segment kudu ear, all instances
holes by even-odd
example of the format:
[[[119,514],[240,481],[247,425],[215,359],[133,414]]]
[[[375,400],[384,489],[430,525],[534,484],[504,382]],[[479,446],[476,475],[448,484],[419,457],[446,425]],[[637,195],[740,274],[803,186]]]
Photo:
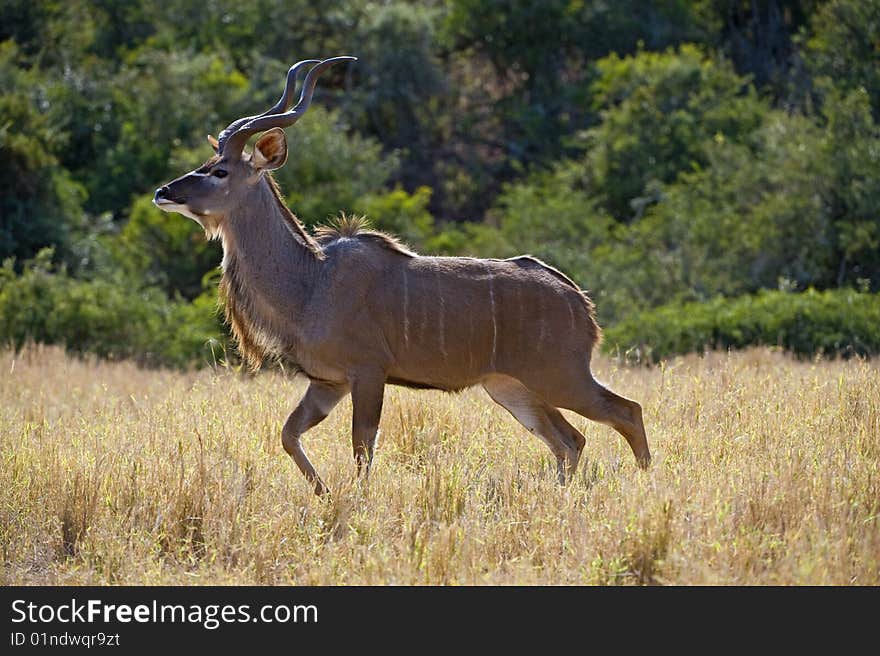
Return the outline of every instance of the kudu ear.
[[[215,137],[211,135],[207,135],[207,140],[215,152],[215,153],[219,153],[219,142]]]
[[[252,159],[252,163],[255,169],[260,170],[273,170],[282,166],[286,161],[288,152],[285,134],[282,128],[275,127],[262,134],[255,144]]]

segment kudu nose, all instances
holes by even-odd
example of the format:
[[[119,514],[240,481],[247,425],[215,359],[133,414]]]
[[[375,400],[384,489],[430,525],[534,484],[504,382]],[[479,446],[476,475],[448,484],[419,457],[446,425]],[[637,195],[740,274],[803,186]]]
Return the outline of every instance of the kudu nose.
[[[162,186],[155,191],[154,200],[167,199],[167,195],[169,191],[168,186]]]

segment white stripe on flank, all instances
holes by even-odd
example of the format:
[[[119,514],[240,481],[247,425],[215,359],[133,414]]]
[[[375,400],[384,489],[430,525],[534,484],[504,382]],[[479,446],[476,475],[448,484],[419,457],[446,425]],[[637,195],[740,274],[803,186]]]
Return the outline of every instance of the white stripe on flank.
[[[496,357],[497,337],[497,326],[495,310],[495,302],[493,274],[487,265],[486,269],[488,277],[490,302],[490,307],[492,330],[492,350],[491,355],[490,364],[494,369]]]
[[[440,277],[435,270],[434,274],[437,291],[437,297],[439,309],[439,344],[441,353],[446,360],[448,357],[445,344],[444,301],[442,293]]]
[[[522,337],[524,334],[524,318],[525,310],[522,304],[522,288],[518,285],[515,287],[516,291],[516,305],[515,310],[517,314],[517,323],[516,342],[518,346],[522,341]]]
[[[467,311],[466,316],[467,316],[468,330],[467,346],[469,370],[470,372],[474,372],[473,353],[472,345],[473,339],[473,313]]]
[[[421,305],[419,328],[419,339],[422,343],[426,343],[426,339],[429,329],[428,307],[429,299],[423,292],[420,299],[418,294],[417,297]]]
[[[408,296],[408,283],[406,269],[403,269],[403,331],[404,341],[408,346],[409,328],[409,319]]]
[[[538,313],[539,331],[537,347],[537,351],[540,352],[545,338],[546,328],[546,323],[543,308],[543,295],[538,295]]]

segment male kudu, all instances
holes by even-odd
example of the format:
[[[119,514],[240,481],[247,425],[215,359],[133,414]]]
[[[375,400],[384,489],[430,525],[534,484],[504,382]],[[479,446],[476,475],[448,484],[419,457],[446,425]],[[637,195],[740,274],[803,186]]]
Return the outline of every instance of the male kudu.
[[[300,436],[323,419],[346,394],[353,396],[352,445],[359,472],[371,464],[386,384],[455,391],[479,384],[527,429],[540,437],[556,457],[560,483],[575,471],[586,440],[559,412],[562,407],[613,427],[626,438],[640,466],[647,467],[650,457],[640,404],[613,393],[594,379],[590,370],[591,352],[601,338],[591,301],[566,275],[534,258],[488,259],[419,256],[389,237],[349,220],[311,236],[286,206],[269,172],[283,165],[289,155],[283,129],[295,123],[308,108],[318,76],[331,65],[354,57],[302,61],[290,68],[280,102],[262,115],[235,120],[212,142],[217,153],[202,166],[156,190],[154,201],[162,210],[179,212],[201,223],[209,238],[219,238],[224,246],[222,288],[226,315],[243,357],[255,366],[270,354],[294,362],[310,381],[307,392],[282,428],[282,444],[319,495],[328,491],[303,449]],[[297,105],[287,112],[298,72],[309,67]],[[248,137],[262,132],[250,155],[243,150]]]

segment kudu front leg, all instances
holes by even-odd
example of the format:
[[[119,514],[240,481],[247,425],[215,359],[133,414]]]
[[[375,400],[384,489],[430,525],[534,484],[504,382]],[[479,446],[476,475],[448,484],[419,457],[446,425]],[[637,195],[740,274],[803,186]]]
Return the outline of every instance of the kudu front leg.
[[[375,373],[356,377],[352,383],[352,403],[353,407],[352,426],[352,447],[359,477],[363,472],[366,478],[369,474],[382,410],[385,380],[384,374]]]
[[[315,487],[315,493],[320,496],[327,494],[329,490],[318,475],[314,467],[306,455],[301,444],[301,435],[322,421],[347,393],[347,388],[342,385],[334,385],[325,383],[311,382],[306,393],[296,408],[289,416],[282,430],[282,443],[285,450],[292,458],[302,473]]]

